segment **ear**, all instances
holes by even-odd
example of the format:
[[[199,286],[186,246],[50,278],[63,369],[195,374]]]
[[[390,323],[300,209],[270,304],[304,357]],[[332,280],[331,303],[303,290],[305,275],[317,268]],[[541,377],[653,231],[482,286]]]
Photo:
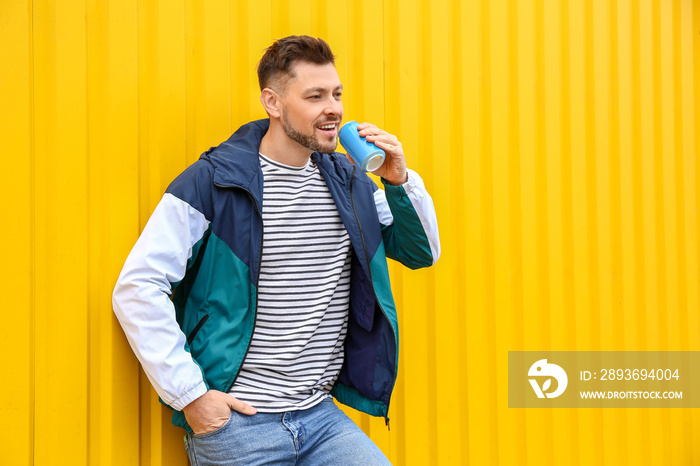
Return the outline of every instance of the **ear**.
[[[280,108],[281,108],[279,95],[275,91],[270,88],[265,88],[262,92],[260,98],[261,102],[269,116],[272,118],[281,118],[281,113]]]

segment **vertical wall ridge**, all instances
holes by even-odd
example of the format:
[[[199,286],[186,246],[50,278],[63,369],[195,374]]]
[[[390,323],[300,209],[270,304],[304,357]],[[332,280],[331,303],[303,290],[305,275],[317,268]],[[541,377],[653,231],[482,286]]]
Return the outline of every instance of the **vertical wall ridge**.
[[[481,24],[481,57],[480,70],[481,74],[480,101],[479,161],[480,172],[481,232],[483,244],[481,265],[484,276],[484,302],[486,315],[484,332],[487,345],[492,348],[496,348],[496,313],[494,243],[494,193],[493,170],[492,92],[491,19],[490,2],[484,0],[481,4],[480,18]],[[498,422],[497,417],[486,428],[486,433],[491,440],[488,445],[486,454],[489,462],[498,464]],[[496,380],[495,368],[497,367],[495,354],[486,355],[486,373],[490,380]],[[492,391],[485,391],[483,402],[485,407],[492,411],[496,411],[496,400]]]
[[[36,251],[36,227],[37,223],[36,204],[36,125],[35,110],[36,106],[35,93],[35,37],[34,14],[34,0],[28,2],[28,23],[29,27],[28,34],[29,43],[28,52],[29,74],[28,78],[29,96],[29,159],[30,163],[29,190],[30,222],[29,226],[30,238],[29,247],[30,251],[29,264],[29,387],[29,427],[30,431],[28,448],[27,465],[34,465],[35,457],[36,383],[36,292],[36,266],[37,262]]]
[[[681,0],[673,1],[672,23],[673,43],[673,113],[675,117],[673,128],[675,174],[673,180],[677,219],[676,226],[677,294],[678,318],[675,323],[675,332],[679,339],[678,349],[686,349],[690,347],[690,341],[689,331],[684,324],[688,319],[688,291],[686,231],[686,214],[685,185],[687,165],[684,157],[686,149],[684,138],[684,129],[686,125],[683,109],[683,66],[682,43],[683,25],[681,21]]]
[[[668,349],[668,325],[666,319],[666,310],[667,290],[665,278],[667,272],[665,251],[666,241],[666,231],[664,220],[666,215],[665,196],[664,188],[665,184],[664,175],[665,171],[664,162],[664,143],[666,137],[663,126],[663,105],[664,101],[662,92],[653,91],[652,97],[652,120],[654,136],[652,169],[653,173],[653,198],[655,215],[654,219],[655,241],[654,249],[655,255],[655,268],[653,276],[656,287],[656,300],[655,304],[656,312],[652,322],[660,329],[652,340],[651,349],[661,348]],[[661,24],[661,10],[659,0],[652,0],[651,11],[651,24],[652,88],[663,90],[662,73],[663,62]]]
[[[609,10],[609,73],[610,93],[608,142],[609,155],[610,208],[611,242],[610,246],[611,258],[611,291],[610,302],[611,322],[613,329],[611,333],[613,348],[618,349],[626,348],[624,314],[621,310],[623,303],[623,222],[622,199],[621,147],[620,134],[621,130],[620,117],[621,110],[620,99],[619,42],[619,32],[618,1],[610,1]]]

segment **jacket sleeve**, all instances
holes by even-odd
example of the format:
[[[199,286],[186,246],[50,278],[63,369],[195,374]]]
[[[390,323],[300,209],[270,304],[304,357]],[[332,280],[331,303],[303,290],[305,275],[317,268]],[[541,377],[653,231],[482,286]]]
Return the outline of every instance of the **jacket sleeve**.
[[[175,309],[170,297],[174,285],[183,279],[194,248],[203,237],[210,223],[202,213],[171,193],[166,193],[159,203],[127,259],[120,275],[113,293],[113,308],[131,346],[142,365],[151,383],[162,400],[176,410],[180,410],[207,391],[207,386],[200,368],[189,353],[185,336],[176,320]]]
[[[382,180],[385,190],[377,189],[373,193],[381,226],[383,239],[387,256],[400,262],[411,269],[431,266],[436,263],[440,255],[440,244],[436,214],[432,199],[426,190],[423,180],[415,171],[408,169],[408,182],[400,186],[393,186]]]

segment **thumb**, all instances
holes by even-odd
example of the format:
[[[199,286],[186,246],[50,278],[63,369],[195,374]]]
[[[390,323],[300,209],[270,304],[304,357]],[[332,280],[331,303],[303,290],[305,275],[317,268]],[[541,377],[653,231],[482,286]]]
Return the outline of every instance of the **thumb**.
[[[253,415],[257,413],[257,409],[242,401],[237,399],[233,396],[229,396],[228,404],[231,409],[240,413],[248,415]]]

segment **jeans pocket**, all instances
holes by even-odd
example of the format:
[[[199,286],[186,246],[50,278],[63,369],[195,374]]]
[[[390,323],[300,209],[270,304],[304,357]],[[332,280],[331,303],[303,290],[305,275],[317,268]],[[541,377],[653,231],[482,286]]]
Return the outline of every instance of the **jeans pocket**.
[[[228,428],[232,421],[233,417],[233,411],[231,411],[228,418],[224,424],[216,429],[212,431],[201,434],[191,434],[191,439],[204,439],[218,434],[224,431]]]
[[[196,456],[194,452],[193,448],[190,444],[191,440],[188,433],[188,435],[185,435],[184,440],[186,452],[190,463],[193,466],[197,466],[198,462],[197,464]]]

